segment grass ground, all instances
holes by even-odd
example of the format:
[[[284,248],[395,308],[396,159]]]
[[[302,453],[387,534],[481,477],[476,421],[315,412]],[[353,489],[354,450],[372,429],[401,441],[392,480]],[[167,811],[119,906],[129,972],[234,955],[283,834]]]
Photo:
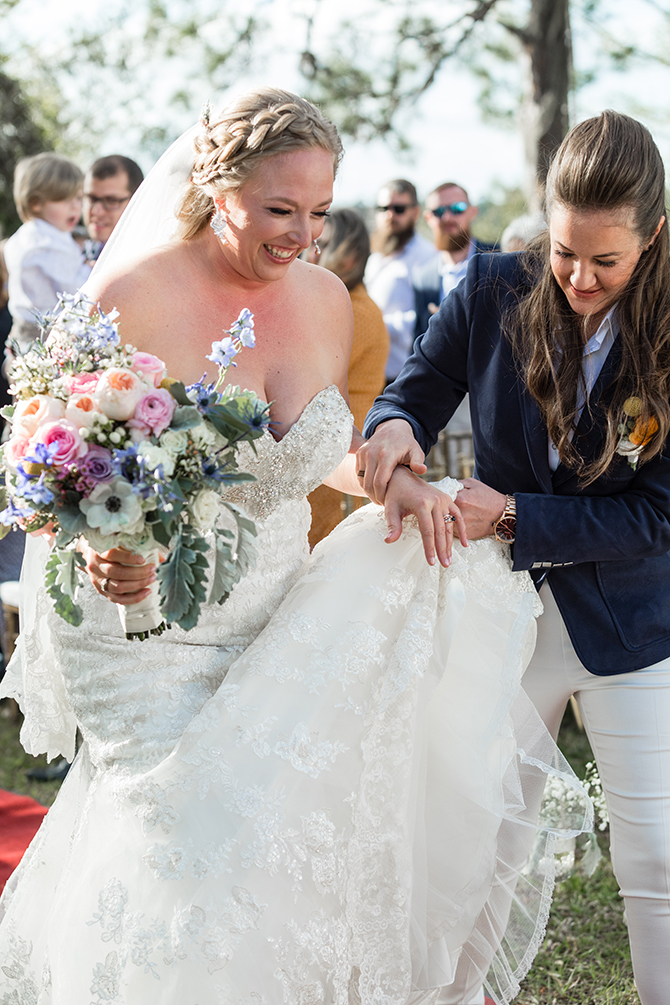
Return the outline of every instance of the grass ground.
[[[578,873],[558,885],[545,941],[518,998],[519,1005],[640,1005],[634,986],[623,906],[611,868],[605,835],[601,840],[603,860],[591,878]],[[20,723],[9,719],[4,703],[0,709],[0,787],[29,795],[45,805],[51,805],[59,788],[58,782],[30,782],[24,775],[28,768],[46,763],[44,758],[34,758],[24,752],[18,740]],[[585,765],[593,757],[585,734],[579,732],[568,711],[559,740],[560,745],[579,777],[583,777]]]

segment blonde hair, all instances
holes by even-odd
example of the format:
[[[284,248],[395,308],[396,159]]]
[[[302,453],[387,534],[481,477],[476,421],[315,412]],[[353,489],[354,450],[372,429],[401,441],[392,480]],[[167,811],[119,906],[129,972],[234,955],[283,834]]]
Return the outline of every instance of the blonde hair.
[[[178,236],[185,240],[192,238],[206,226],[215,210],[214,197],[218,192],[238,190],[251,176],[261,161],[276,154],[308,148],[322,148],[332,154],[334,173],[342,156],[342,145],[335,126],[310,102],[290,92],[274,88],[265,88],[242,96],[229,105],[213,120],[207,111],[201,121],[202,127],[194,142],[195,154],[191,180],[177,212],[179,223]]]
[[[82,190],[84,175],[77,165],[67,157],[54,153],[43,153],[22,159],[17,163],[14,175],[13,195],[18,213],[22,221],[26,222],[38,215],[34,209],[34,203],[52,201],[57,202],[66,200],[75,196]]]

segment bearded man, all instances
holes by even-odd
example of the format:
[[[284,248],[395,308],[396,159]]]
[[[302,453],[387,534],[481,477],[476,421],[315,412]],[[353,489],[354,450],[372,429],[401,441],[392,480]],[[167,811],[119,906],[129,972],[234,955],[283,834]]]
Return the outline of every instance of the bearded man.
[[[376,212],[376,228],[371,237],[372,252],[367,265],[364,280],[369,295],[381,310],[391,340],[386,369],[386,379],[389,383],[395,379],[412,349],[415,333],[416,320],[412,274],[415,268],[435,257],[433,245],[414,230],[421,211],[415,186],[405,179],[395,179],[384,185],[379,191]]]
[[[449,182],[436,187],[426,198],[424,217],[431,231],[437,253],[425,264],[414,269],[413,275],[416,319],[414,336],[418,336],[427,329],[430,318],[438,309],[441,302],[465,275],[469,260],[475,253],[497,251],[498,246],[483,243],[472,237],[470,227],[478,212],[478,207],[471,204],[466,189],[453,182]]]

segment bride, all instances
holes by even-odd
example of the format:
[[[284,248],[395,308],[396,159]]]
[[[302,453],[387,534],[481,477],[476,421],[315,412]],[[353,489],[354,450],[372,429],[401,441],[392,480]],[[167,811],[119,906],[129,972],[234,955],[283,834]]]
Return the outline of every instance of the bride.
[[[21,737],[29,752],[72,757],[77,727],[84,741],[62,790],[0,901],[0,1002],[36,1005],[147,1005],[274,1005],[462,1003],[511,1001],[541,941],[553,884],[552,853],[556,833],[574,835],[589,826],[590,807],[518,685],[533,645],[539,602],[527,574],[512,574],[503,547],[489,540],[451,548],[454,523],[465,545],[453,480],[443,483],[430,509],[407,519],[402,541],[389,546],[383,511],[372,504],[357,512],[309,556],[307,493],[324,480],[341,490],[361,494],[353,459],[359,443],[345,398],[352,315],[347,292],[333,274],[297,259],[321,232],[342,147],[333,126],[307,101],[286,92],[268,89],[245,96],[177,142],[150,175],[101,258],[87,292],[106,309],[118,307],[124,337],[164,360],[170,373],[188,384],[201,378],[211,344],[245,306],[255,314],[257,347],[240,355],[235,380],[272,402],[272,429],[239,462],[257,478],[229,492],[257,522],[258,562],[223,606],[206,608],[197,627],[135,644],[123,638],[114,603],[134,604],[146,597],[155,569],[121,551],[87,555],[90,583],[83,591],[84,627],[76,630],[56,617],[42,586],[46,541],[32,541],[24,573],[23,635],[1,692],[18,697],[26,717]],[[549,772],[576,796],[578,808],[537,828],[537,807]],[[432,521],[442,562],[423,552],[420,530]],[[175,212],[174,192],[188,178]],[[409,489],[414,475],[398,468]]]

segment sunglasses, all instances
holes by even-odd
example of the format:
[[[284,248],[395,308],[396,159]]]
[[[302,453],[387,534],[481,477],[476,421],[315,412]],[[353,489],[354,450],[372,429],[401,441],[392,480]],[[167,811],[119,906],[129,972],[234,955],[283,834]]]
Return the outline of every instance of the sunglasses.
[[[440,205],[429,211],[434,216],[438,219],[440,219],[448,212],[455,217],[465,212],[468,207],[468,203],[464,201],[460,201],[450,204],[444,205]]]
[[[408,209],[412,208],[417,204],[390,204],[385,206],[377,206],[376,211],[380,213],[386,213],[390,211],[397,215],[403,215]]]

